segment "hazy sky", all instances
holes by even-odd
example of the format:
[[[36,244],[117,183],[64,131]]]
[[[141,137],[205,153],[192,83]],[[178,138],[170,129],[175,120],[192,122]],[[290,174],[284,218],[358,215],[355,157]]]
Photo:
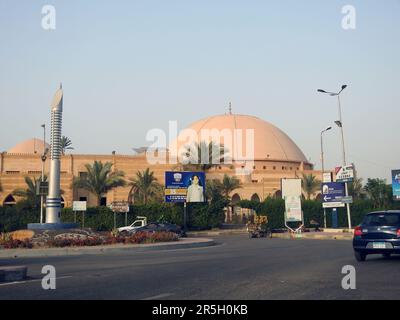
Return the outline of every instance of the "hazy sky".
[[[400,168],[399,128],[400,110],[400,0],[324,1],[319,0],[265,1],[176,1],[170,0],[150,1],[80,1],[33,1],[0,0],[0,151],[4,151],[21,141],[42,135],[40,124],[50,125],[50,102],[61,80],[64,88],[64,134],[70,137],[77,153],[132,153],[131,148],[146,145],[145,137],[148,130],[154,128],[167,129],[169,120],[178,120],[180,129],[201,118],[226,112],[228,103],[232,102],[234,113],[255,115],[276,125],[289,135],[319,169],[320,165],[320,131],[337,119],[337,104],[334,98],[316,93],[316,89],[336,90],[343,84],[350,85],[342,94],[343,116],[348,162],[354,162],[361,176],[389,178],[391,168]],[[339,129],[335,128],[325,136],[326,166],[331,168],[342,162]],[[51,4],[56,8],[56,30],[46,31],[41,27],[42,5]],[[356,10],[356,30],[344,30],[341,26],[343,5],[353,5]]]

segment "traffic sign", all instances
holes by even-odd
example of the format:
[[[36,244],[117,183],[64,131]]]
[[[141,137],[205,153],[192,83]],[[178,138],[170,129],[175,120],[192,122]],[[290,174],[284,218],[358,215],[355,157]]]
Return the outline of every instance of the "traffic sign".
[[[353,197],[351,196],[346,196],[342,198],[341,201],[341,202],[345,204],[349,203],[349,204],[353,203]]]
[[[354,166],[353,165],[349,165],[345,166],[335,167],[336,177],[336,182],[352,182],[354,179]]]
[[[323,204],[323,208],[331,208],[344,207],[345,205],[344,203],[340,202],[324,202]]]
[[[124,213],[129,212],[129,203],[126,201],[115,201],[111,203],[110,208],[114,213]]]
[[[86,211],[87,207],[87,202],[85,201],[73,201],[73,211]]]
[[[323,182],[325,183],[332,182],[332,172],[327,172],[323,173]]]

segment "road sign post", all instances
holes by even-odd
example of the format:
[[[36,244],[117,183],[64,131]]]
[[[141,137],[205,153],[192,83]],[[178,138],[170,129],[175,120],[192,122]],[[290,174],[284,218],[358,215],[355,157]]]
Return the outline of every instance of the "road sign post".
[[[85,213],[87,209],[87,202],[85,201],[73,201],[73,206],[74,218],[75,224],[77,219],[76,217],[76,213],[78,212],[82,212],[82,228],[84,228],[85,220]]]
[[[114,216],[114,228],[115,230],[117,226],[116,219],[116,214],[119,213],[125,213],[125,223],[127,226],[127,214],[129,211],[129,203],[126,201],[113,201],[109,207],[113,212]]]

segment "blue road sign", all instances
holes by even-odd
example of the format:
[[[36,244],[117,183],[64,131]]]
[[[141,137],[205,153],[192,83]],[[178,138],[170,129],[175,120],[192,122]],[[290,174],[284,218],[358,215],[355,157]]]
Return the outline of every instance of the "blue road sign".
[[[331,202],[341,202],[342,199],[345,195],[345,184],[343,183],[335,182],[331,182],[329,183],[322,183],[322,198],[324,203]]]

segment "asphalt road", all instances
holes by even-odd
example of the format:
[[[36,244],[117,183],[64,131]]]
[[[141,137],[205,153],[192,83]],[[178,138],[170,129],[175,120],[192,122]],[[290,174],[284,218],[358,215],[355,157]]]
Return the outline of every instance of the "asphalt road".
[[[9,299],[248,299],[400,299],[400,255],[385,260],[379,256],[369,256],[366,262],[360,263],[355,261],[350,241],[320,240],[252,239],[244,235],[216,237],[219,245],[213,247],[136,253],[37,258],[0,259],[0,265],[27,265],[29,280],[21,283],[0,284],[0,300]],[[55,290],[43,290],[41,286],[41,269],[43,265],[55,265],[57,281]],[[356,269],[356,290],[343,290],[341,284],[343,276],[341,272],[344,265],[353,265]]]

